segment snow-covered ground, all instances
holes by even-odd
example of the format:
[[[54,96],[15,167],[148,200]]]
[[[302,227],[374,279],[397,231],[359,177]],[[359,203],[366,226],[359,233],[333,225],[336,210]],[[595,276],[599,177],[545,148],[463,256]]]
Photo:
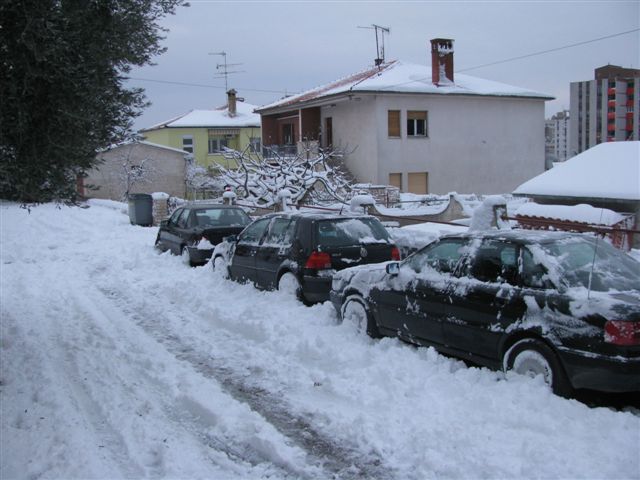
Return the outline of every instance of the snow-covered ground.
[[[43,205],[28,211],[8,202],[0,204],[0,317],[0,478],[242,478],[368,478],[391,479],[464,478],[640,478],[640,412],[632,407],[619,411],[555,397],[539,380],[468,367],[425,348],[415,348],[393,339],[375,341],[356,333],[353,325],[339,324],[329,303],[308,308],[277,292],[264,292],[225,280],[207,267],[188,269],[175,257],[157,253],[152,247],[157,229],[131,226],[119,203],[93,202],[88,209]]]

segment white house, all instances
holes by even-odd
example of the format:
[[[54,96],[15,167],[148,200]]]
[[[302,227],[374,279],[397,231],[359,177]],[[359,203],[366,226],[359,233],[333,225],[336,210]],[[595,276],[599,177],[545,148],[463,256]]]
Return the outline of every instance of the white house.
[[[431,67],[398,61],[388,62],[328,84],[256,109],[262,119],[263,145],[293,145],[306,140],[319,141],[322,147],[332,146],[350,151],[345,164],[360,182],[395,185],[408,192],[443,194],[452,191],[486,194],[510,191],[524,181],[544,171],[545,161],[544,118],[544,101],[554,98],[544,94],[465,75],[453,75],[453,40],[435,38],[431,43]]]

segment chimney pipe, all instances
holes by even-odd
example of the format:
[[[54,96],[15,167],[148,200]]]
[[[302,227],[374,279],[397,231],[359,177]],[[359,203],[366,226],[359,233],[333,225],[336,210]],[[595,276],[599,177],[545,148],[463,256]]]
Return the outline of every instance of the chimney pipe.
[[[236,96],[237,92],[235,89],[231,89],[227,91],[228,99],[228,110],[229,116],[233,117],[236,116],[237,112],[236,105]]]
[[[454,84],[453,55],[453,44],[454,40],[450,39],[437,38],[431,40],[432,74],[432,83],[437,86],[450,84]]]

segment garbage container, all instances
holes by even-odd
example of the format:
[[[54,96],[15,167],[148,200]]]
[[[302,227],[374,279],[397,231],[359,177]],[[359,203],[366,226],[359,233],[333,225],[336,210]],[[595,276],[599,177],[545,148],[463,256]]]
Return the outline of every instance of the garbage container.
[[[148,226],[153,225],[153,217],[152,213],[153,209],[153,200],[151,195],[147,194],[130,194],[128,198],[128,211],[131,224],[135,225]]]

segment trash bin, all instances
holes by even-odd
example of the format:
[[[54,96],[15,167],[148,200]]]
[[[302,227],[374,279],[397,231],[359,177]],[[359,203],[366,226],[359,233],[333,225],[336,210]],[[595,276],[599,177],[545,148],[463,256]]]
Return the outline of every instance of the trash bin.
[[[128,211],[131,224],[135,225],[148,226],[153,225],[153,217],[152,213],[153,209],[153,200],[151,195],[147,194],[130,194],[128,198]]]

